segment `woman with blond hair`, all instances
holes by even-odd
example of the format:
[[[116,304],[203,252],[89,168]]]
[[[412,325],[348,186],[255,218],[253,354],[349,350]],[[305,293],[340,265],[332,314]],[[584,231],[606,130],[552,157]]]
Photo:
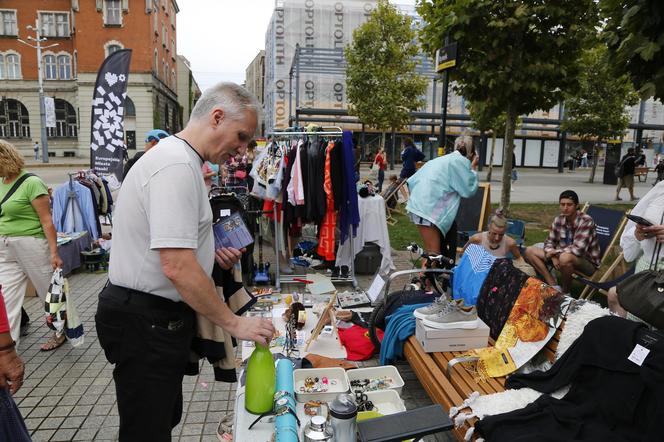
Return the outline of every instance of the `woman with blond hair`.
[[[43,301],[49,286],[53,270],[63,265],[58,254],[56,232],[52,220],[47,186],[40,177],[26,173],[24,160],[14,146],[4,140],[0,140],[0,176],[3,180],[0,184],[0,283],[3,291],[12,338],[17,342],[20,334],[21,311],[28,280],[32,282],[39,296]],[[53,350],[64,343],[65,337],[54,335],[40,348],[44,351]]]

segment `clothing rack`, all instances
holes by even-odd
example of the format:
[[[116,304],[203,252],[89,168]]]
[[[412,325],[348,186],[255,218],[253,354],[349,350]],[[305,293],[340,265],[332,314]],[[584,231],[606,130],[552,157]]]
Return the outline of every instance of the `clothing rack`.
[[[67,199],[61,219],[61,224],[64,225],[71,205],[73,210],[74,203],[78,209],[78,211],[81,215],[83,213],[78,199],[76,191],[74,190],[73,179],[75,176],[80,177],[84,177],[87,172],[83,171],[77,172],[69,172],[67,173],[69,180],[68,186]],[[87,231],[91,238],[92,234],[91,226],[89,226],[84,216],[81,216],[81,220],[83,224],[83,229]],[[74,214],[73,224],[75,229],[76,223],[76,215]]]
[[[303,284],[302,280],[306,279],[306,275],[286,275],[282,276],[280,270],[280,246],[279,237],[283,232],[283,216],[281,222],[278,221],[277,203],[275,202],[273,209],[274,223],[275,232],[274,237],[275,261],[275,285],[277,290],[281,290],[281,283],[292,284]],[[269,134],[275,137],[286,136],[290,137],[297,136],[326,136],[339,137],[343,135],[343,131],[341,127],[337,126],[318,126],[316,131],[310,131],[302,130],[298,127],[294,128],[287,128],[283,131],[275,131]],[[337,278],[331,278],[331,282],[335,283],[351,283],[354,289],[358,288],[357,280],[355,275],[354,262],[354,257],[350,263],[349,275],[346,279],[340,276]],[[354,256],[354,244],[351,227],[347,240],[350,241],[351,256]]]

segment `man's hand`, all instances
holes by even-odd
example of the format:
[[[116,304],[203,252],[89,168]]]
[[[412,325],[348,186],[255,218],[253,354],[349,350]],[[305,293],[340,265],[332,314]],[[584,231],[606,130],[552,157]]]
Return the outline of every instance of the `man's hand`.
[[[237,317],[237,319],[232,327],[227,330],[231,335],[239,339],[253,341],[259,344],[267,346],[270,342],[275,334],[275,329],[271,320],[263,318],[251,317]]]
[[[638,239],[640,238],[636,235],[641,231],[643,238],[655,238],[657,242],[664,243],[664,225],[655,225],[648,227],[642,226],[637,224],[637,227],[635,235]]]
[[[232,269],[235,264],[239,262],[245,249],[240,250],[233,248],[221,248],[215,250],[215,257],[216,261],[220,266],[223,270],[228,270]]]
[[[476,170],[479,162],[479,155],[476,155],[471,164],[471,168],[474,170]]]
[[[5,388],[9,387],[10,394],[14,394],[19,390],[23,383],[24,371],[24,365],[22,361],[18,356],[15,349],[10,350],[12,351],[4,351],[0,352],[0,388]]]

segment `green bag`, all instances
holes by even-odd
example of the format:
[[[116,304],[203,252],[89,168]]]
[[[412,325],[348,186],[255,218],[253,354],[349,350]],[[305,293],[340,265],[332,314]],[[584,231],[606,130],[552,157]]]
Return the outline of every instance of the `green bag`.
[[[635,274],[627,278],[617,285],[617,290],[618,298],[622,307],[627,311],[658,329],[664,329],[664,269],[658,270],[657,267],[659,261],[662,243],[658,243],[653,251],[653,255],[651,259],[650,268]],[[664,222],[664,213],[660,223]]]

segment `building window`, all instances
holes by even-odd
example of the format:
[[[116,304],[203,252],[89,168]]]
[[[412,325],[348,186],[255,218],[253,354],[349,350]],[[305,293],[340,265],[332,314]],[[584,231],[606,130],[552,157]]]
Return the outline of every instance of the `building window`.
[[[162,58],[163,68],[163,76],[162,78],[163,82],[167,84],[169,76],[168,75],[168,66],[164,61]]]
[[[177,87],[176,79],[176,75],[175,70],[171,70],[171,86],[174,91]]]
[[[71,137],[77,137],[77,119],[75,110],[71,104],[65,100],[56,98],[54,99],[55,109],[56,127],[52,128],[47,128],[49,138],[50,137],[56,138]]]
[[[105,0],[104,11],[104,25],[121,25],[122,23],[121,0]]]
[[[4,64],[4,78],[9,79],[21,79],[21,75],[20,58],[18,54],[12,54],[10,53],[5,55]]]
[[[5,79],[5,59],[3,54],[1,52],[0,54],[0,80]]]
[[[43,58],[44,78],[48,80],[56,80],[57,76],[56,57],[53,55],[45,55]]]
[[[40,12],[39,17],[41,25],[41,32],[42,36],[51,37],[70,37],[69,18],[69,13],[65,12]]]
[[[154,52],[154,69],[155,75],[158,75],[159,70],[158,53],[157,49],[155,49]]]
[[[117,51],[122,49],[122,47],[120,45],[116,44],[111,44],[107,46],[107,56],[112,54]]]
[[[125,117],[136,117],[136,113],[134,101],[127,97],[125,99],[125,107],[124,105],[125,112],[124,110]]]
[[[168,40],[166,32],[166,30],[165,26],[162,22],[162,36],[161,34],[162,40],[162,44],[165,48],[166,47],[166,43]]]
[[[175,42],[173,38],[171,41],[171,57],[175,58],[176,54],[175,46]]]
[[[71,80],[71,58],[68,54],[58,55],[57,59],[58,75],[60,80]]]
[[[17,25],[16,10],[0,10],[0,35],[6,35],[13,36],[17,35]]]
[[[7,99],[0,101],[0,138],[30,138],[30,129],[28,112],[24,105],[19,101],[12,99]]]
[[[159,32],[158,27],[159,22],[158,21],[158,8],[155,7],[153,11],[153,27],[155,35],[158,35]]]

